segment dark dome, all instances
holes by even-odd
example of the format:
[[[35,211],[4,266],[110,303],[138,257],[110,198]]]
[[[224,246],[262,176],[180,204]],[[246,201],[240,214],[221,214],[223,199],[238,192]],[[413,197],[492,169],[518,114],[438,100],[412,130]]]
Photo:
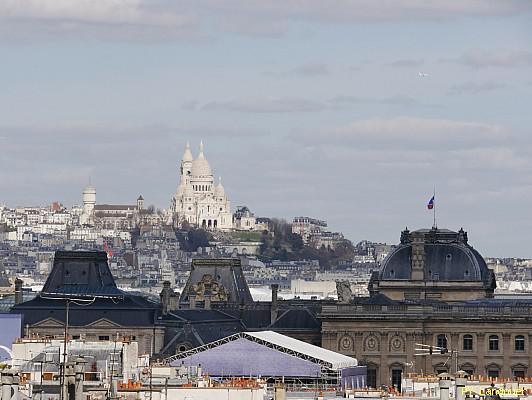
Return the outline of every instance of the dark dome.
[[[467,242],[467,233],[462,230],[455,232],[448,230],[434,228],[430,230],[404,231],[401,236],[401,243],[383,262],[379,276],[380,280],[412,280],[412,251],[414,246],[420,247],[424,256],[423,260],[424,280],[431,281],[483,281],[490,286],[493,274],[488,268],[482,256],[472,247]]]

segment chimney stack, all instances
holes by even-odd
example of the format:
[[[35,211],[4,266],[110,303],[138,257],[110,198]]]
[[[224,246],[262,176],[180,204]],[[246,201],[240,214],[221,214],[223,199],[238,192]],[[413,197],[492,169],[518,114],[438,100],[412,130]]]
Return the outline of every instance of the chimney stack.
[[[78,357],[75,361],[75,400],[82,400],[83,396],[84,371],[85,365],[88,362],[82,357]]]
[[[13,371],[9,369],[6,369],[1,372],[1,377],[2,389],[0,397],[0,399],[4,400],[5,399],[10,400],[12,396],[12,389],[11,387],[13,383]]]
[[[272,292],[271,311],[271,324],[274,324],[277,319],[278,315],[278,291],[279,285],[277,284],[272,284],[271,287]]]
[[[449,400],[449,394],[451,382],[451,378],[449,374],[445,373],[441,373],[443,374],[438,375],[439,379],[440,399],[441,400]]]
[[[455,386],[456,392],[455,399],[458,400],[465,400],[465,387],[467,383],[467,374],[465,371],[461,370],[455,374]]]
[[[17,278],[16,278],[14,283],[15,287],[15,305],[20,304],[23,302],[23,293],[22,288],[23,282],[21,279]]]

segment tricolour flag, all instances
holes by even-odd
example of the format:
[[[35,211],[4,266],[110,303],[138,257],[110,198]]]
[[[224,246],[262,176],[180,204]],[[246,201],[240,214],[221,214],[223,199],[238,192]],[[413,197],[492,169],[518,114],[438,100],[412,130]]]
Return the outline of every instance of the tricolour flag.
[[[427,205],[427,208],[430,210],[434,208],[434,204],[435,196],[433,195],[429,201]]]

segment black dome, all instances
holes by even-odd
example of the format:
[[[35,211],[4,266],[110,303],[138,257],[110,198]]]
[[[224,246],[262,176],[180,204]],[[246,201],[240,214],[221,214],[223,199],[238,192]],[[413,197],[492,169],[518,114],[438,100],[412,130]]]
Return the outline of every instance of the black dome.
[[[418,246],[423,246],[424,257],[423,262],[424,281],[483,281],[488,287],[492,285],[493,273],[488,268],[482,256],[472,247],[467,242],[467,233],[462,230],[455,232],[448,230],[434,228],[430,230],[421,230],[410,232],[406,230],[402,232],[400,245],[390,253],[383,262],[379,276],[380,280],[412,280],[412,251],[415,241]]]

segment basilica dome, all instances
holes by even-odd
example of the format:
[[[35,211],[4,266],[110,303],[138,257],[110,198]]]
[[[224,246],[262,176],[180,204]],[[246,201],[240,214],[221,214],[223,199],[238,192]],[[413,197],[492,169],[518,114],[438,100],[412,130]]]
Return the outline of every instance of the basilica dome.
[[[225,195],[225,190],[223,186],[221,181],[221,177],[219,177],[219,182],[215,189],[215,195],[219,197],[224,197]]]
[[[190,145],[189,142],[187,142],[184,154],[182,158],[182,161],[185,162],[191,162],[193,161],[193,157],[190,149]]]
[[[192,162],[191,171],[191,175],[196,177],[203,176],[212,176],[212,171],[210,165],[206,159],[204,155],[204,148],[203,143],[200,143],[200,152],[197,159]]]

